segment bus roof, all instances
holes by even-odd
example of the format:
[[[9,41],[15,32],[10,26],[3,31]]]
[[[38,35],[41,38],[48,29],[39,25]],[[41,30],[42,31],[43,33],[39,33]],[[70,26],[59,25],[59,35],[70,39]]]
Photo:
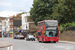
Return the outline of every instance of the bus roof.
[[[58,21],[56,20],[45,20],[37,22],[38,23],[46,21]]]

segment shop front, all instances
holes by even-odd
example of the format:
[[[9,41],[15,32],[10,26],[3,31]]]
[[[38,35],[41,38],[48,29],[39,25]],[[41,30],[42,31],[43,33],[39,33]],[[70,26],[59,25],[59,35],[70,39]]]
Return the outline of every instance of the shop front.
[[[2,37],[1,31],[0,33],[0,37]]]
[[[9,31],[9,36],[10,38],[13,37],[13,31]]]

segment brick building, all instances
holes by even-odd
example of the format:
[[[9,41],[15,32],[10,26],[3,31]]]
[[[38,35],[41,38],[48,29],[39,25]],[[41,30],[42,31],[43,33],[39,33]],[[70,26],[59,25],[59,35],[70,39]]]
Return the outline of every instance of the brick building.
[[[14,23],[14,20],[21,20],[21,15],[17,14],[18,15],[14,16],[11,17],[9,23],[10,21],[10,29],[9,33],[11,34],[11,37],[14,35],[15,31],[19,31],[16,29],[21,27],[20,26],[16,26],[12,23]]]

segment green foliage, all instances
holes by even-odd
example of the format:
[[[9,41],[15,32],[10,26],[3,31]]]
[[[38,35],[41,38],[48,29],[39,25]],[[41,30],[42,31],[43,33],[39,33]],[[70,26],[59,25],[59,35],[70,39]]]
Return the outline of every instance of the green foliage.
[[[19,13],[19,15],[26,14],[23,12],[21,13]]]
[[[73,22],[71,23],[61,24],[59,27],[60,32],[67,31],[67,28],[70,26],[75,26],[75,22]]]
[[[33,20],[37,26],[37,22],[39,21],[46,20],[50,20],[54,18],[50,15],[53,13],[53,3],[50,2],[50,0],[34,0],[33,8],[31,8],[30,13],[30,18],[33,19]]]
[[[75,22],[70,23],[62,24],[63,27],[75,26]]]
[[[55,11],[54,13],[55,17],[55,19],[57,19],[61,25],[62,24],[69,23],[70,21],[70,23],[74,21],[75,21],[74,17],[75,19],[75,5],[74,7],[75,3],[75,0],[59,0],[59,3],[57,4],[55,4],[55,9],[54,7]]]
[[[38,21],[47,20],[58,20],[59,24],[66,24],[66,26],[71,25],[69,24],[67,25],[66,23],[71,23],[75,21],[75,0],[50,0],[52,1],[48,0],[34,0],[33,5],[31,6],[33,6],[30,11],[30,18],[33,19],[34,23],[35,21],[36,26]]]
[[[64,30],[63,26],[61,24],[59,27],[59,31],[62,33]]]

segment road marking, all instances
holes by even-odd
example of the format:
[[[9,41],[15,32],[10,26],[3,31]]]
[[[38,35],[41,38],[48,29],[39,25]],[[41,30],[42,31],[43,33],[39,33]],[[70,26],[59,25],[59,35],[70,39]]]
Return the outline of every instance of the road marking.
[[[11,46],[11,50],[13,50],[13,46]]]
[[[53,47],[59,48],[63,48],[69,50],[74,49],[74,46],[55,46]]]
[[[41,47],[40,50],[48,50],[48,49],[42,46],[35,43],[29,42],[30,43],[39,47]]]
[[[43,48],[45,47],[41,46],[39,47]]]
[[[48,50],[46,47],[45,50]]]
[[[13,50],[13,46],[9,46],[11,47],[7,47],[7,50]]]
[[[38,43],[37,46],[39,46]]]
[[[7,47],[7,50],[10,50],[10,47]]]

